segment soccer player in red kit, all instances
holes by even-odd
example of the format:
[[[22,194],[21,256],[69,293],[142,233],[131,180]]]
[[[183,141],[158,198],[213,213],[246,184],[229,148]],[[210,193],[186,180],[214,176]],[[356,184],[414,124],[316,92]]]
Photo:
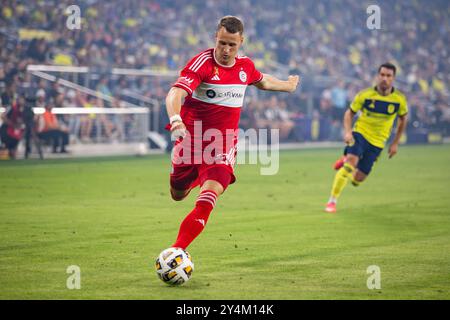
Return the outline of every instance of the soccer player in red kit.
[[[200,186],[200,192],[194,209],[189,213],[181,224],[176,242],[171,246],[185,249],[202,232],[215,205],[218,197],[235,181],[234,170],[239,119],[246,89],[249,84],[263,90],[291,92],[295,91],[299,81],[299,76],[289,76],[285,82],[267,74],[263,74],[255,68],[254,63],[247,57],[237,55],[238,51],[243,42],[243,23],[235,16],[225,16],[220,21],[217,28],[214,47],[204,51],[192,58],[180,73],[180,77],[173,85],[166,98],[166,107],[170,122],[170,131],[175,142],[172,159],[172,171],[170,175],[170,190],[172,198],[177,201],[183,200],[195,186]],[[207,132],[214,132],[210,136]]]

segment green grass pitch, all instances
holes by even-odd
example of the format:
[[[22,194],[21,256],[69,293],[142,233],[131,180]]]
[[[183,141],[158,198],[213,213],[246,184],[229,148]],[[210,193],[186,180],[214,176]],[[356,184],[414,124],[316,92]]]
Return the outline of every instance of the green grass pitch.
[[[168,190],[169,156],[73,160],[0,162],[0,299],[450,299],[450,145],[401,147],[395,159],[388,160],[385,150],[369,179],[358,188],[348,185],[341,198],[336,216],[323,212],[334,174],[331,165],[342,151],[337,149],[281,151],[279,174],[272,176],[261,176],[256,165],[239,165],[237,171],[238,181],[220,198],[204,232],[188,247],[196,267],[192,279],[182,287],[168,287],[157,278],[154,268],[155,257],[174,241],[181,221],[192,208],[195,200],[195,191],[183,202],[171,201]],[[81,290],[66,289],[67,268],[70,264],[81,267]],[[367,267],[378,265],[381,271],[381,289],[368,290],[367,285]]]

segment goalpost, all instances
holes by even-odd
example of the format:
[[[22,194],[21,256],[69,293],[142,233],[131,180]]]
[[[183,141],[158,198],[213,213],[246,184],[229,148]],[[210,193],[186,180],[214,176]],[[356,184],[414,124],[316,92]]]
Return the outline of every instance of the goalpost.
[[[114,97],[110,96],[89,88],[89,78],[96,74],[106,74],[101,70],[88,67],[44,65],[28,65],[27,71],[34,76],[52,82],[57,82],[63,87],[71,89],[88,97],[93,97],[98,100],[102,100],[104,104],[118,103],[121,107],[100,107],[90,104],[73,107],[53,108],[52,111],[69,131],[70,135],[70,141],[69,148],[72,156],[134,155],[142,155],[150,153],[161,153],[165,151],[168,141],[159,131],[160,103],[156,100],[128,90],[120,94],[135,102],[121,100],[117,102]],[[126,76],[134,77],[138,76],[163,77],[176,78],[177,72],[164,72],[147,69],[142,70],[114,68],[108,72],[111,77]],[[44,112],[44,108],[33,108],[34,113],[38,115]],[[77,83],[80,75],[83,75],[84,84]],[[19,148],[23,149],[23,143]],[[18,154],[22,154],[20,149]],[[70,81],[66,78],[74,80]]]

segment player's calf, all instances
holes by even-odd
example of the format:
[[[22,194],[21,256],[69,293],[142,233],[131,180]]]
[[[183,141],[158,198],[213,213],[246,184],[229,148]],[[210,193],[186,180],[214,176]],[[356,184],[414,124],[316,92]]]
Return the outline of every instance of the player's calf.
[[[205,227],[208,220],[211,212],[215,207],[218,196],[219,195],[212,190],[203,190],[198,197],[196,203],[195,207],[186,217],[181,224],[180,227],[176,242],[171,246],[173,247],[182,248],[183,250],[187,248],[192,241],[202,232]]]

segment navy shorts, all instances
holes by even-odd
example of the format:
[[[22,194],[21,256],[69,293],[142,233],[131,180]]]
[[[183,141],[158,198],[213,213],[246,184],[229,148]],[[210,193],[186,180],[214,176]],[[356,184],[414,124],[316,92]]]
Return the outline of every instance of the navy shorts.
[[[355,155],[359,157],[357,168],[361,171],[367,175],[369,174],[376,160],[377,160],[383,149],[375,146],[371,144],[359,133],[353,131],[354,144],[345,148],[344,155],[349,153]]]

